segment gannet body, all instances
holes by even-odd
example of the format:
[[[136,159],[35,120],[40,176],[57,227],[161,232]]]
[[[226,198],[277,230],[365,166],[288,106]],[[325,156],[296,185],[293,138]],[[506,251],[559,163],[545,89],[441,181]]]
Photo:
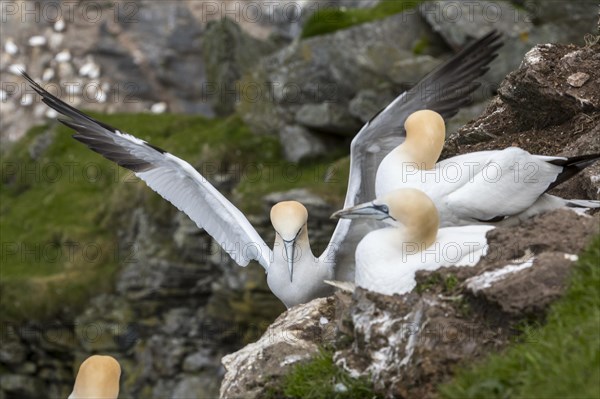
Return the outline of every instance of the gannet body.
[[[310,245],[307,226],[308,212],[303,205],[295,201],[284,201],[274,205],[271,210],[271,220],[276,232],[275,242],[273,246],[274,254],[273,261],[267,272],[267,283],[274,293],[284,287],[284,295],[277,295],[288,308],[300,303],[304,303],[318,297],[326,296],[331,294],[331,287],[322,282],[332,279],[334,272],[334,264],[315,257],[312,252]],[[293,279],[304,284],[292,284]]]
[[[298,206],[288,207],[295,217],[284,216],[284,212],[271,212],[271,221],[277,233],[273,250],[269,248],[244,215],[188,163],[163,150],[133,136],[94,119],[75,109],[49,93],[26,74],[21,74],[43,98],[43,102],[69,119],[58,120],[78,132],[73,137],[108,159],[132,171],[151,188],[186,214],[201,228],[205,229],[239,266],[245,266],[252,260],[256,260],[267,271],[267,283],[274,294],[288,307],[330,294],[332,288],[323,282],[334,274],[336,279],[354,281],[354,255],[356,243],[374,226],[370,224],[356,224],[349,220],[340,220],[325,251],[317,258],[312,254],[305,225],[307,216]],[[471,101],[470,95],[480,84],[473,81],[487,71],[486,65],[493,60],[499,47],[499,34],[492,32],[467,46],[424,78],[411,90],[403,93],[366,123],[352,141],[350,159],[350,174],[345,203],[345,208],[374,197],[374,186],[377,167],[385,155],[404,140],[404,120],[414,111],[424,108],[435,109],[448,118]],[[291,245],[288,229],[298,234]]]
[[[390,226],[370,232],[361,240],[356,249],[356,265],[355,284],[360,287],[386,295],[403,294],[409,292],[416,286],[415,273],[419,270],[434,270],[446,266],[471,266],[476,264],[487,251],[486,233],[495,227],[486,225],[480,225],[442,228],[438,230],[439,218],[435,205],[422,191],[410,188],[393,191],[379,199],[336,212],[332,217],[351,218],[366,218],[379,220]]]
[[[68,399],[117,399],[119,392],[119,382],[121,371],[119,363],[112,356],[105,356],[95,355],[87,358],[81,365],[78,372],[72,393],[69,395]]]
[[[376,195],[380,196],[400,188],[414,188],[423,191],[432,199],[439,211],[442,227],[467,225],[479,223],[497,223],[503,225],[512,225],[544,211],[564,207],[600,207],[599,201],[567,200],[545,193],[574,175],[600,158],[600,153],[569,158],[564,157],[533,155],[523,149],[512,147],[501,150],[475,152],[457,156],[435,163],[443,148],[445,133],[444,121],[440,115],[430,110],[414,112],[406,121],[407,139],[384,158],[378,169],[376,179]]]

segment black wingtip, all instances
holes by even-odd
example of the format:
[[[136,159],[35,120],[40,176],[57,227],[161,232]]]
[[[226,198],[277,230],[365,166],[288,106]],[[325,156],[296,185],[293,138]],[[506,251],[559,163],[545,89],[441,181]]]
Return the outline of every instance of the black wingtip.
[[[570,179],[589,166],[590,166],[600,159],[600,153],[596,153],[594,154],[588,154],[561,159],[553,160],[547,162],[555,165],[563,167],[563,171],[559,174],[554,182],[550,184],[546,191],[550,190],[553,188]]]
[[[97,120],[61,100],[47,91],[28,74],[24,70],[20,70],[21,76],[28,81],[33,90],[41,96],[44,103],[66,118],[56,118],[61,123],[77,132],[73,138],[88,145],[91,149],[101,154],[125,167],[135,171],[147,170],[147,165],[140,166],[129,159],[124,163],[121,157],[113,159],[110,155],[104,154],[101,148],[94,145],[89,145],[91,141],[100,140],[95,130],[98,126],[114,134],[122,133],[119,130],[103,122]],[[166,153],[166,151],[158,147],[144,141],[144,144],[162,154]]]

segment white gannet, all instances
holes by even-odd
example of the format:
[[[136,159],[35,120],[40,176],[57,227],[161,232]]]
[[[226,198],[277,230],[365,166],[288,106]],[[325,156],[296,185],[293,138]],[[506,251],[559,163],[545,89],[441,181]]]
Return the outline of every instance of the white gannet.
[[[363,218],[375,219],[389,226],[369,232],[356,247],[356,265],[355,284],[363,288],[386,295],[401,294],[411,291],[416,286],[415,273],[419,270],[435,270],[444,266],[474,266],[487,251],[486,233],[495,227],[487,225],[479,225],[439,228],[439,217],[436,207],[430,198],[420,190],[408,188],[393,191],[378,199],[336,212],[331,217],[352,219]]]
[[[66,399],[117,399],[119,392],[119,382],[121,371],[119,363],[112,356],[106,356],[94,355],[87,358],[81,365],[78,372],[72,393]]]
[[[34,90],[43,97],[43,102],[69,119],[58,120],[77,132],[73,137],[104,157],[132,171],[151,188],[191,218],[199,228],[204,229],[231,257],[239,266],[247,266],[251,260],[257,260],[267,273],[267,281],[271,290],[288,308],[329,293],[330,287],[323,283],[323,278],[331,279],[334,264],[314,257],[310,249],[306,224],[308,213],[300,203],[288,202],[275,205],[271,213],[271,221],[277,233],[273,252],[266,244],[244,215],[187,162],[153,145],[90,117],[47,92],[24,72],[23,77],[28,80]]]
[[[568,200],[545,193],[550,189],[567,180],[600,158],[600,154],[567,157],[533,155],[520,148],[512,147],[500,150],[473,152],[449,158],[436,163],[444,145],[445,127],[443,117],[431,110],[421,110],[410,115],[405,122],[407,140],[389,153],[379,165],[376,178],[376,197],[400,188],[415,188],[423,191],[432,199],[439,211],[442,227],[487,223],[510,225],[545,211],[562,207],[600,207],[600,202],[591,200]]]
[[[306,228],[307,213],[299,203],[278,204],[271,214],[271,221],[277,233],[273,252],[265,243],[243,214],[211,185],[188,163],[140,139],[91,118],[60,100],[42,88],[28,74],[22,74],[47,105],[71,119],[58,120],[77,131],[75,138],[113,162],[131,170],[154,190],[190,217],[199,227],[204,229],[241,266],[245,266],[252,260],[256,260],[265,268],[270,289],[288,308],[331,292],[331,287],[323,283],[323,279],[330,279],[334,272],[338,279],[354,281],[354,251],[356,243],[371,226],[366,224],[357,226],[349,220],[340,220],[325,251],[317,258],[311,253]],[[487,64],[496,57],[499,35],[492,32],[463,49],[428,75],[409,91],[403,93],[368,122],[352,141],[350,174],[345,203],[347,207],[373,198],[375,177],[378,165],[385,155],[404,140],[403,121],[413,112],[424,107],[433,108],[449,118],[470,101],[469,95],[480,85],[472,81],[485,73]],[[294,238],[295,246],[284,243]]]

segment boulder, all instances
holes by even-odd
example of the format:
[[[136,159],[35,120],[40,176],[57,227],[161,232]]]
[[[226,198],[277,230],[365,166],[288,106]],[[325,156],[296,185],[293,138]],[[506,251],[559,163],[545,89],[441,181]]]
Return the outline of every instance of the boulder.
[[[352,117],[347,108],[331,102],[316,104],[304,104],[296,111],[295,118],[296,122],[306,127],[323,132],[338,134],[352,135],[361,125],[357,120]],[[281,140],[285,140],[284,136]]]
[[[296,125],[284,126],[280,133],[281,144],[285,158],[292,162],[298,162],[304,159],[314,157],[325,154],[327,151],[326,143],[324,138],[312,132],[308,129],[302,126]]]
[[[17,397],[23,399],[34,399],[39,398],[40,393],[44,391],[44,386],[41,381],[41,380],[35,377],[16,374],[4,374],[0,376],[0,392],[6,392],[7,397]]]
[[[319,351],[319,346],[332,340],[333,323],[328,322],[333,319],[333,300],[326,298],[318,298],[306,304],[299,305],[290,309],[277,318],[257,342],[248,345],[239,351],[226,356],[222,358],[222,363],[225,368],[225,375],[221,384],[220,393],[221,398],[239,397],[250,398],[260,398],[275,380],[282,377],[293,365],[299,362],[308,360]]]
[[[600,92],[594,82],[600,79],[597,67],[600,44],[590,46],[580,47],[572,45],[539,45],[529,51],[518,69],[509,74],[500,86],[497,96],[492,99],[482,115],[464,126],[448,139],[441,158],[474,151],[501,149],[511,146],[518,146],[530,152],[545,155],[572,156],[600,152]],[[600,198],[600,166],[596,164],[588,168],[574,178],[553,189],[552,193],[568,198]],[[586,74],[589,78],[573,86],[573,75]]]
[[[430,30],[415,11],[410,11],[377,21],[359,25],[329,34],[297,41],[262,60],[253,73],[242,78],[241,87],[254,87],[252,94],[242,95],[238,110],[244,120],[257,133],[281,134],[285,126],[300,124],[319,131],[336,134],[355,135],[363,122],[357,120],[349,110],[349,103],[362,90],[371,89],[376,93],[399,93],[411,85],[436,62],[431,56],[439,53],[435,44],[440,41]],[[416,45],[424,42],[429,43],[424,54],[416,56],[412,52]],[[384,98],[389,99],[390,95],[386,94]]]
[[[238,81],[244,73],[253,69],[261,57],[277,49],[275,42],[259,40],[244,32],[236,22],[229,18],[209,22],[203,35],[202,54],[206,67],[207,81],[204,89],[217,115],[228,115],[234,112],[239,92]]]

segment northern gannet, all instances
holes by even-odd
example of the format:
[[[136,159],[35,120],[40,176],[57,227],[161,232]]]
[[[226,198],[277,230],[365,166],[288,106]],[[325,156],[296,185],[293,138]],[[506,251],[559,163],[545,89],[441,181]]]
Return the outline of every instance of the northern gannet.
[[[78,372],[72,393],[66,399],[117,399],[119,392],[119,382],[121,371],[119,363],[112,356],[106,356],[94,355],[87,358],[81,365]]]
[[[271,221],[277,233],[274,250],[270,249],[242,213],[211,185],[188,163],[151,144],[87,116],[46,91],[26,74],[22,75],[43,98],[43,102],[69,119],[58,120],[77,131],[75,138],[113,162],[131,170],[154,190],[190,217],[199,227],[204,229],[241,266],[245,266],[252,260],[256,260],[265,268],[270,289],[288,308],[330,293],[332,288],[324,283],[324,279],[330,280],[335,272],[335,279],[354,281],[354,246],[372,226],[365,224],[357,226],[349,220],[340,220],[325,251],[317,259],[310,249],[306,227],[307,211],[298,203],[291,202],[275,205],[271,213]],[[403,93],[365,124],[352,142],[350,174],[345,203],[347,207],[373,198],[375,177],[378,165],[385,155],[404,140],[403,122],[413,111],[426,107],[435,109],[447,117],[454,115],[459,108],[471,102],[469,96],[480,84],[472,81],[485,73],[487,64],[493,60],[498,46],[499,34],[492,32],[468,46],[425,77],[411,90]],[[292,239],[296,245],[288,244]]]
[[[432,199],[439,211],[442,227],[468,225],[480,223],[495,223],[503,225],[511,225],[545,211],[562,207],[600,207],[600,201],[576,200],[567,200],[545,193],[550,189],[567,180],[600,158],[600,153],[568,158],[564,157],[533,155],[518,147],[511,147],[501,150],[475,152],[452,157],[436,163],[444,145],[445,127],[443,117],[432,110],[421,110],[410,115],[405,122],[407,140],[389,153],[379,165],[376,178],[376,197],[400,188],[415,188],[423,191]]]
[[[276,232],[274,250],[270,249],[240,210],[229,201],[187,162],[153,145],[92,118],[62,101],[45,90],[24,72],[23,77],[28,80],[34,90],[41,95],[44,103],[69,119],[58,120],[77,132],[73,137],[104,157],[132,171],[151,188],[191,218],[199,228],[204,229],[231,257],[239,266],[247,266],[251,260],[257,260],[267,273],[267,281],[271,290],[288,308],[297,304],[307,302],[319,296],[327,295],[331,288],[322,281],[333,277],[333,264],[326,255],[315,259],[310,249],[306,222],[308,214],[305,208],[297,202],[286,202],[274,205],[271,212],[271,220]]]
[[[403,294],[411,291],[416,286],[415,273],[419,270],[435,270],[444,266],[474,266],[487,251],[486,233],[495,227],[486,225],[479,225],[439,228],[439,215],[433,202],[426,194],[419,190],[408,188],[393,191],[378,199],[336,212],[331,217],[351,219],[362,218],[372,219],[385,223],[388,227],[375,230],[369,233],[361,240],[356,249],[356,263],[355,284],[363,288],[386,295]]]

